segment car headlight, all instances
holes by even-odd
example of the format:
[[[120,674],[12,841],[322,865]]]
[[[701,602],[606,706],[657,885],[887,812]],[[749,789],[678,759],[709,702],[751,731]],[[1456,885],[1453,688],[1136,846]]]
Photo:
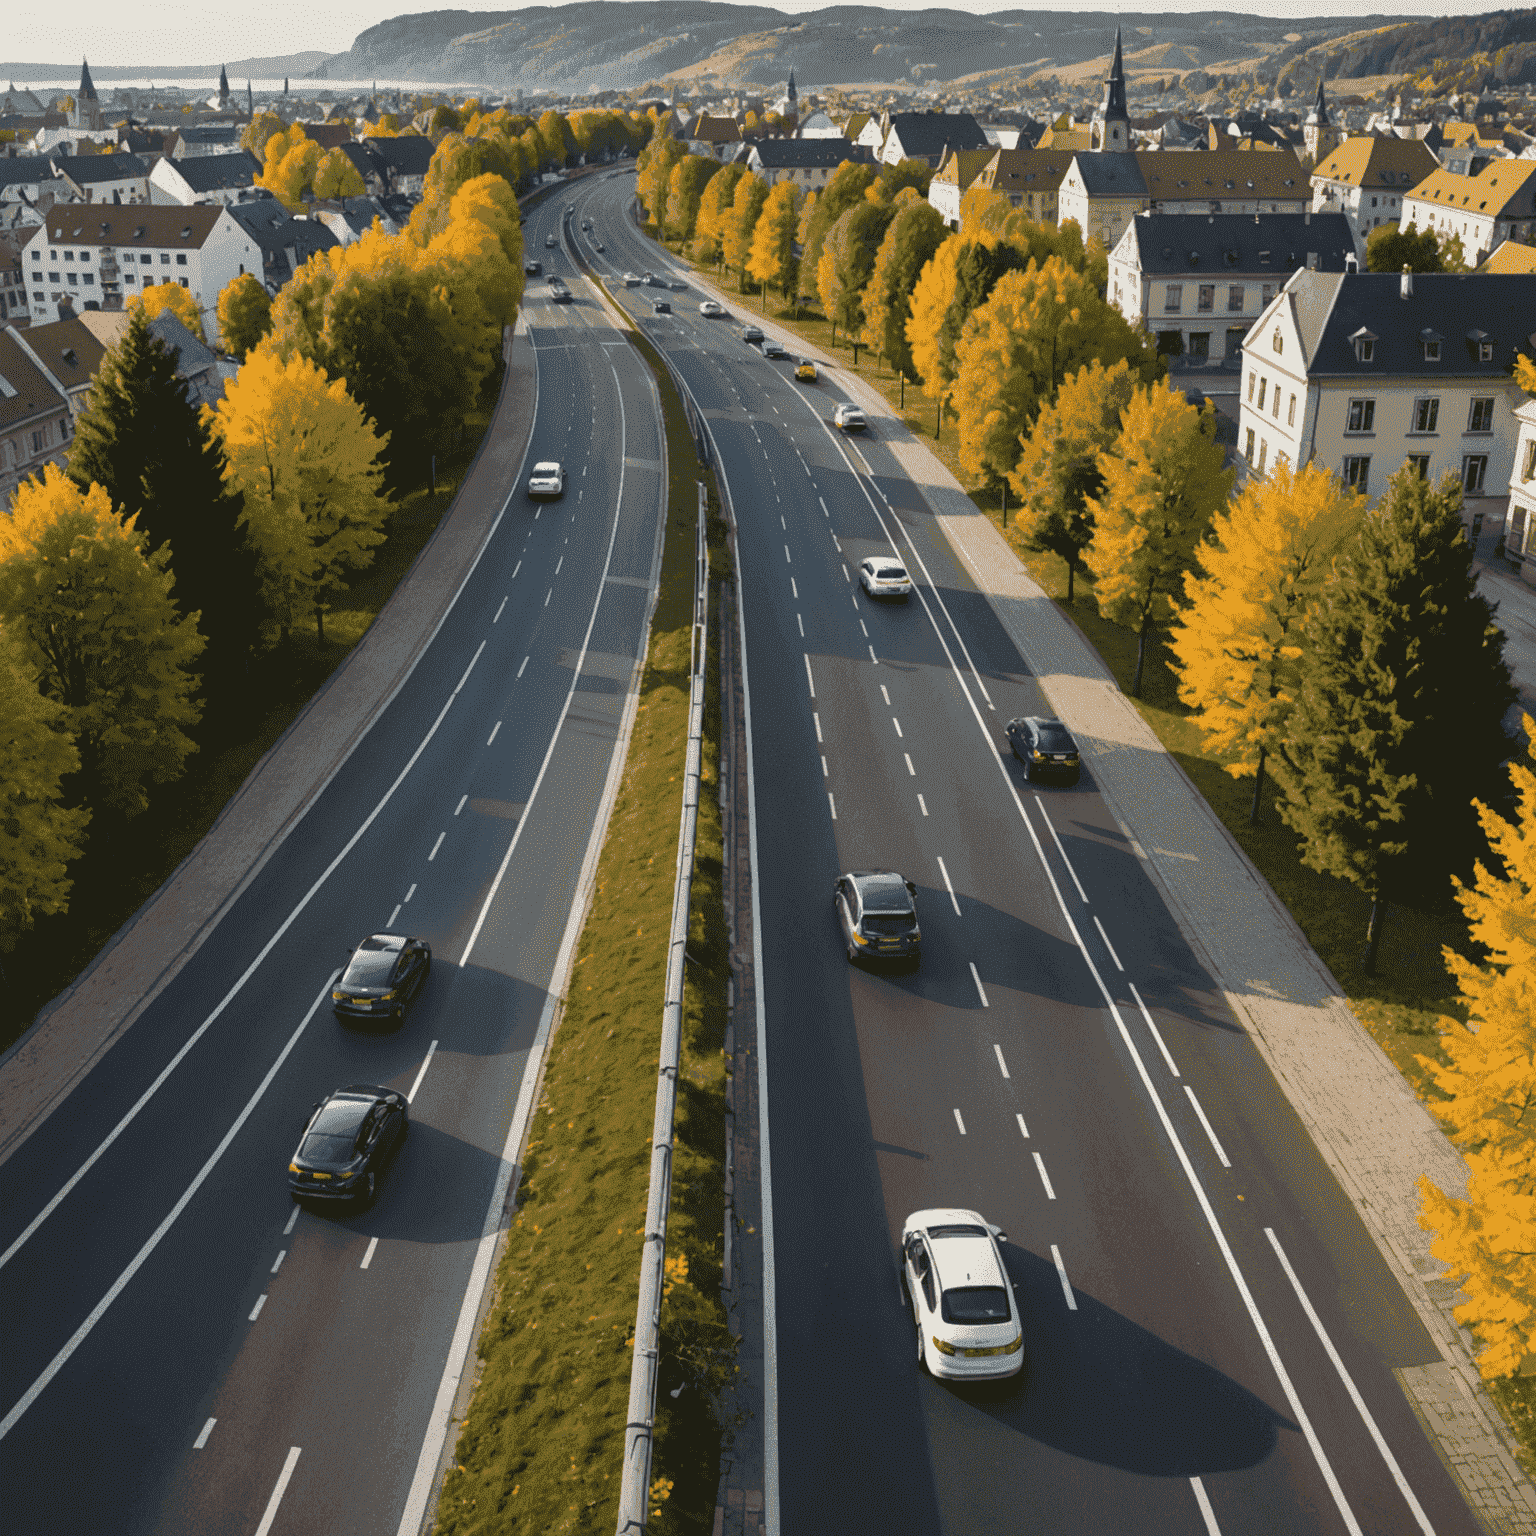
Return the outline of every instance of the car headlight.
[[[290,1162],[289,1167],[289,1171],[292,1173],[298,1173],[302,1171],[296,1162]]]
[[[348,1000],[346,992],[337,990],[332,992],[333,1002],[344,1002]]]
[[[394,1000],[396,993],[396,989],[391,989],[383,994],[378,1000],[382,1002],[386,1002]]]
[[[1022,1350],[1024,1342],[1022,1332],[1013,1342],[1006,1346],[1003,1352],[1006,1354],[1016,1353]]]
[[[935,1348],[942,1354],[946,1356],[955,1356],[957,1352],[955,1347],[935,1335],[932,1338],[932,1342]]]
[[[1049,754],[1040,750],[1032,750],[1031,756],[1038,760],[1043,760],[1048,758]]]
[[[869,941],[866,937],[862,935],[855,929],[851,935],[854,942],[860,945],[866,945]]]

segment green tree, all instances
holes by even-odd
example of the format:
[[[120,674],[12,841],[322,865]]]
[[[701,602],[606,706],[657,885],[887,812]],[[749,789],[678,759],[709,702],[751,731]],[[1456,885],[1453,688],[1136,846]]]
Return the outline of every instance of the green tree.
[[[892,205],[862,200],[842,213],[823,241],[821,262],[815,277],[824,313],[833,324],[834,334],[840,325],[845,334],[858,334],[865,321],[864,294],[872,276],[879,247],[896,211]]]
[[[198,680],[191,668],[204,648],[194,614],[181,614],[173,598],[167,549],[146,553],[144,536],[111,503],[100,485],[83,492],[51,463],[42,480],[28,479],[16,491],[9,517],[0,520],[0,622],[20,646],[44,696],[62,705],[79,754],[88,801],[130,817],[146,808],[145,782],[164,783],[179,777],[195,745],[188,735],[200,716],[194,697]]]
[[[669,176],[666,216],[667,229],[674,239],[686,242],[694,238],[701,200],[709,182],[721,169],[719,162],[708,156],[687,154],[674,165]]]
[[[843,161],[817,195],[815,205],[805,217],[804,227],[796,231],[801,247],[801,263],[809,284],[817,281],[824,241],[833,224],[847,211],[864,200],[865,191],[876,181],[877,171],[872,165]]]
[[[769,193],[753,234],[747,271],[766,287],[770,285],[777,287],[786,298],[793,292],[797,273],[797,264],[793,249],[797,223],[798,190],[791,181],[783,181],[773,187]]]
[[[1462,532],[1460,487],[1450,475],[1435,488],[1407,465],[1395,475],[1335,564],[1336,576],[1312,607],[1303,629],[1301,681],[1272,769],[1284,793],[1280,816],[1298,836],[1303,864],[1356,885],[1373,903],[1364,968],[1374,972],[1389,896],[1407,902],[1441,900],[1450,874],[1471,864],[1478,830],[1474,801],[1497,802],[1509,745],[1501,720],[1516,697],[1503,656],[1504,637],[1472,571],[1472,552]]]
[[[68,727],[66,706],[39,693],[36,672],[28,663],[24,647],[0,622],[0,793],[0,954],[13,951],[21,934],[31,929],[37,917],[65,912],[72,884],[66,868],[81,852],[90,810],[63,804],[65,779],[78,771],[81,762]]]
[[[232,701],[228,686],[244,674],[259,631],[260,610],[254,554],[240,528],[241,504],[225,490],[223,450],[209,434],[183,382],[176,377],[176,356],[150,331],[143,308],[132,310],[125,335],[103,357],[69,454],[69,475],[82,490],[95,483],[103,488],[111,504],[132,520],[152,553],[169,548],[168,560],[176,600],[184,612],[201,612],[201,630],[209,643],[204,670],[215,698]]]
[[[314,173],[313,192],[316,199],[337,199],[364,195],[366,187],[358,170],[342,148],[336,147],[324,154],[319,160]]]
[[[737,186],[748,173],[744,164],[734,163],[723,166],[709,181],[702,194],[694,234],[695,255],[704,263],[718,265],[723,259],[724,240]]]
[[[914,189],[920,198],[926,199],[933,172],[925,160],[905,159],[881,167],[877,181],[866,195],[876,197],[880,202],[893,203],[905,188]]]
[[[1139,646],[1131,694],[1140,697],[1147,638],[1164,617],[1215,511],[1224,503],[1234,474],[1222,468],[1225,452],[1215,438],[1214,408],[1196,409],[1175,389],[1158,384],[1137,390],[1126,410],[1113,449],[1100,455],[1099,466],[1104,482],[1101,493],[1086,503],[1096,529],[1085,559],[1095,578],[1098,603],[1103,616],[1136,632]]]
[[[1111,451],[1120,430],[1122,414],[1136,391],[1138,377],[1123,358],[1107,369],[1096,359],[1066,378],[1053,401],[1043,409],[1025,442],[1018,466],[1008,477],[1017,501],[1016,526],[1026,549],[1056,554],[1068,569],[1067,602],[1073,602],[1075,577],[1095,528],[1087,503],[1103,491],[1099,454]]]
[[[1395,224],[1384,224],[1369,232],[1366,242],[1368,271],[1380,273],[1400,273],[1405,265],[1414,273],[1438,273],[1444,270],[1440,246],[1433,229],[1418,230],[1416,223],[1410,223],[1406,230]]]
[[[921,271],[947,237],[941,215],[927,201],[898,199],[894,201],[895,215],[883,237],[865,291],[863,340],[903,375],[910,376],[913,371],[912,353],[906,337],[906,324],[911,311],[912,295]]]
[[[242,130],[240,137],[240,146],[252,154],[260,162],[264,162],[266,144],[274,134],[283,131],[284,124],[275,112],[265,110],[255,114]]]
[[[739,291],[744,291],[747,266],[757,226],[767,201],[768,191],[765,182],[750,173],[737,184],[729,218],[723,221],[722,247],[725,264],[738,272]]]
[[[1282,461],[1264,480],[1250,480],[1230,508],[1219,511],[1196,554],[1196,569],[1184,574],[1184,596],[1168,638],[1179,676],[1179,697],[1194,712],[1207,752],[1217,755],[1234,779],[1252,775],[1256,781],[1249,820],[1257,821],[1268,754],[1275,750],[1296,697],[1303,654],[1299,640],[1306,616],[1331,575],[1334,556],[1358,528],[1364,500],[1314,462],[1296,471]]]
[[[226,353],[242,358],[269,332],[271,320],[271,301],[262,282],[250,272],[231,280],[220,292],[217,303],[220,343]]]

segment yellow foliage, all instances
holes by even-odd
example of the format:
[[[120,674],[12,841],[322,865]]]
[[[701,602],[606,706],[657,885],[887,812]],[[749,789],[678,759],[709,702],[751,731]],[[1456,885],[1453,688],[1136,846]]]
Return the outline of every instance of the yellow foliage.
[[[201,341],[206,343],[201,310],[189,289],[168,282],[144,287],[142,293],[130,295],[128,302],[129,311],[142,307],[148,319],[153,320],[168,310]]]
[[[747,271],[760,282],[776,287],[787,296],[796,271],[792,247],[798,224],[799,189],[790,181],[782,181],[770,190],[753,233]]]
[[[939,399],[945,392],[940,350],[940,335],[944,320],[956,293],[958,260],[967,242],[950,235],[924,267],[913,290],[906,332],[914,366],[930,398]]]
[[[317,163],[313,176],[313,189],[316,199],[330,199],[363,196],[366,190],[363,180],[356,167],[341,147],[336,147],[325,154]]]
[[[1522,354],[1516,357],[1514,376],[1516,381],[1525,392],[1536,396],[1536,362]]]

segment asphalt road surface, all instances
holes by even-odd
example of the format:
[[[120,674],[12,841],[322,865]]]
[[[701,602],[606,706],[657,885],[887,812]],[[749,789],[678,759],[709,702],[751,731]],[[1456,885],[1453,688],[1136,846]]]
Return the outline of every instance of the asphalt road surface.
[[[488,1254],[503,1151],[618,740],[627,681],[642,647],[662,511],[661,438],[650,376],[579,283],[574,305],[553,307],[534,278],[525,311],[538,352],[538,413],[527,461],[561,459],[570,475],[564,499],[537,508],[515,489],[471,576],[404,688],[197,956],[85,1080],[0,1169],[1,1467],[5,1529],[74,1536],[242,1533],[380,1536],[401,1526],[428,1433],[471,1275]],[[298,1213],[288,1199],[285,1167],[313,1101],[351,1082],[383,1083],[413,1093],[411,1135],[371,1211],[356,1215]],[[330,981],[357,939],[379,929],[425,936],[436,955],[427,988],[399,1030],[375,1035],[341,1027],[328,1011]],[[549,202],[527,220],[528,252],[574,279],[572,264],[542,246],[565,206]]]
[[[1392,1375],[1439,1356],[1257,1052],[1235,1025],[1086,773],[1077,788],[1037,788],[1009,756],[1002,726],[1014,715],[1051,713],[1042,692],[876,430],[845,446],[827,425],[841,392],[834,376],[806,386],[737,336],[754,305],[706,321],[697,288],[669,293],[673,316],[651,313],[658,290],[617,287],[620,297],[681,373],[707,416],[737,519],[752,738],[765,1017],[774,1335],[767,1351],[778,1400],[768,1489],[770,1530],[1073,1533],[1476,1532],[1477,1526]],[[1013,1390],[953,1388],[918,1373],[912,1318],[897,1286],[896,1239],[906,1214],[934,1204],[973,1207],[1009,1233],[1005,1250],[1025,1318],[1028,1372]],[[890,866],[916,882],[926,950],[916,975],[874,975],[846,963],[829,900],[839,871]],[[633,181],[611,177],[577,197],[607,252],[582,251],[601,270],[687,277],[626,218]],[[859,559],[892,550],[907,561],[919,590],[907,604],[873,605],[855,584]]]

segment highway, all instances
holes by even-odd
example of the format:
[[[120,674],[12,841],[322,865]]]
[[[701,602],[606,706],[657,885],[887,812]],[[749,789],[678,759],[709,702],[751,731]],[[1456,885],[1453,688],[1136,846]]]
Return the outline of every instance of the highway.
[[[1394,1379],[1393,1369],[1439,1360],[1429,1337],[1259,1055],[1235,1023],[1086,772],[1077,788],[1035,788],[1008,755],[1002,727],[1012,715],[1052,713],[1041,689],[877,429],[849,446],[827,425],[842,391],[834,372],[804,387],[737,336],[756,303],[706,321],[693,282],[664,317],[651,313],[658,289],[615,290],[681,375],[706,415],[737,524],[750,720],[767,1084],[763,1152],[771,1155],[770,1531],[1174,1533],[1476,1532],[1477,1524]],[[951,1388],[918,1373],[911,1315],[898,1290],[895,1242],[906,1214],[933,1205],[973,1207],[1001,1226],[1025,1321],[1028,1373],[1013,1390]],[[854,867],[893,867],[918,884],[925,951],[917,974],[877,975],[847,964],[829,902],[833,878]],[[633,180],[606,178],[576,196],[607,251],[582,250],[600,271],[685,275],[628,220]],[[908,604],[874,606],[855,584],[859,559],[894,551],[907,561],[919,588]]]
[[[210,939],[135,1025],[0,1169],[0,1476],[7,1528],[75,1536],[238,1533],[378,1536],[419,1526],[473,1309],[460,1322],[468,1286],[484,1275],[506,1191],[508,1140],[532,1048],[549,1026],[552,986],[576,933],[571,916],[625,718],[625,695],[643,643],[665,504],[658,408],[650,375],[580,282],[574,305],[555,309],[533,279],[525,312],[538,355],[538,412],[526,462],[556,457],[570,473],[564,500],[533,506],[518,481],[455,602],[406,683]],[[301,1213],[289,1202],[285,1167],[314,1100],[351,1082],[384,1083],[411,1094],[412,1132],[373,1209],[357,1215]],[[423,996],[397,1032],[374,1034],[343,1028],[329,1014],[329,986],[353,943],[381,929],[429,939],[435,964]],[[548,201],[527,219],[528,251],[575,279],[570,262],[542,247],[565,205]]]

